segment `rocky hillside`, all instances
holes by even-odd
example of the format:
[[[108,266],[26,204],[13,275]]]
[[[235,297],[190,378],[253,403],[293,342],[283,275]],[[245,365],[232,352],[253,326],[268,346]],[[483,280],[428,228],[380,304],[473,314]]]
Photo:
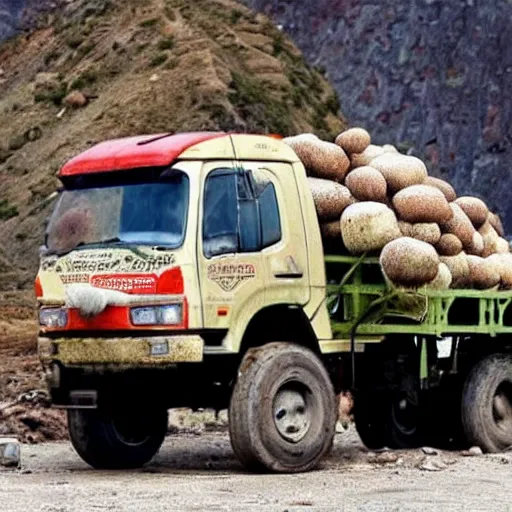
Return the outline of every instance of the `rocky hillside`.
[[[351,123],[367,127],[378,143],[393,141],[401,148],[428,160],[433,174],[448,178],[461,194],[472,192],[480,195],[503,215],[509,232],[512,232],[512,174],[509,169],[512,153],[512,33],[510,29],[512,3],[507,0],[488,2],[477,0],[454,1],[424,0],[409,2],[390,0],[319,0],[315,2],[304,0],[247,0],[250,5],[268,14],[290,34],[312,64],[324,69],[329,79],[343,99],[343,109]]]
[[[285,135],[303,131],[313,131],[322,136],[331,136],[342,128],[336,95],[323,77],[306,65],[301,54],[268,19],[231,0],[150,0],[70,0],[64,6],[37,19],[37,28],[19,35],[0,46],[0,183],[0,291],[30,287],[36,267],[44,220],[50,211],[51,195],[59,184],[54,174],[70,156],[103,139],[133,134],[195,130],[238,130],[264,133],[275,132]],[[33,10],[20,14],[26,18],[35,15]],[[7,4],[0,0],[0,9]]]

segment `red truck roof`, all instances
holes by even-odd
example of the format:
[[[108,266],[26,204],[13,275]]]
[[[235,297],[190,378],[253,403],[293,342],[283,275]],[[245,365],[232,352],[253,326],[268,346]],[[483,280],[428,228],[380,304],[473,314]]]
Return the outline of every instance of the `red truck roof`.
[[[226,135],[222,132],[196,132],[194,133],[182,133],[174,135],[168,134],[156,134],[116,139],[103,142],[96,145],[73,158],[64,165],[59,174],[60,177],[93,173],[106,172],[147,167],[159,167],[169,165],[185,150],[201,142]]]

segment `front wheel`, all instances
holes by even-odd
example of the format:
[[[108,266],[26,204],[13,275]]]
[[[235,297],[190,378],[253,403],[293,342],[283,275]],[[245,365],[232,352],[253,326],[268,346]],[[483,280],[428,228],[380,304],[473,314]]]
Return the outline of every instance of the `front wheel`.
[[[236,455],[245,467],[254,470],[268,470],[278,472],[300,472],[312,469],[331,448],[333,441],[337,416],[334,390],[323,364],[311,350],[289,343],[271,343],[262,347],[249,350],[242,361],[230,403],[229,414],[229,427],[231,442]]]
[[[97,469],[124,469],[140,467],[150,460],[158,451],[165,437],[167,430],[167,411],[163,409],[143,411],[109,411],[105,410],[69,409],[68,414],[68,428],[71,441],[73,446],[82,459],[91,466]]]
[[[508,355],[495,354],[487,357],[481,361],[473,368],[468,377],[464,387],[462,403],[462,419],[464,430],[470,444],[480,446],[484,452],[499,452],[512,446],[512,357]]]

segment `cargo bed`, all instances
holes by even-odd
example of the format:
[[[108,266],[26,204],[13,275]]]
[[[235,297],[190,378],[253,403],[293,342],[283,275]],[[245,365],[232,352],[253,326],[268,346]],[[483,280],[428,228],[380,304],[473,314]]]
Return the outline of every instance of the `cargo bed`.
[[[493,336],[512,333],[512,290],[501,291],[496,289],[484,290],[462,289],[434,290],[424,286],[417,289],[409,289],[397,288],[387,283],[380,268],[378,257],[371,256],[325,255],[327,279],[327,303],[331,319],[333,337],[346,339],[352,335],[368,337],[374,336],[380,338],[385,335],[396,334],[405,334],[431,336],[461,335],[467,333]]]

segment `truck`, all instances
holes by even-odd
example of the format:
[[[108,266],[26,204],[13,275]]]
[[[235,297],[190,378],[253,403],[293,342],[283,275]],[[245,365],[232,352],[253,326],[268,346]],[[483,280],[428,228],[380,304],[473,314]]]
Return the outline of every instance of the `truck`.
[[[512,445],[512,291],[456,289],[396,289],[385,280],[376,254],[351,255],[323,241],[304,166],[291,148],[276,136],[202,132],[129,137],[99,143],[67,162],[58,173],[63,186],[48,222],[35,289],[39,307],[40,332],[38,348],[53,406],[67,408],[69,436],[77,453],[93,468],[134,468],[145,464],[156,454],[167,432],[168,410],[176,407],[228,409],[230,440],[236,456],[246,468],[257,471],[300,472],[314,468],[332,447],[337,419],[337,394],[348,391],[353,393],[355,424],[364,444],[371,449],[417,447],[427,443],[448,446],[478,445],[485,451],[500,451]]]

